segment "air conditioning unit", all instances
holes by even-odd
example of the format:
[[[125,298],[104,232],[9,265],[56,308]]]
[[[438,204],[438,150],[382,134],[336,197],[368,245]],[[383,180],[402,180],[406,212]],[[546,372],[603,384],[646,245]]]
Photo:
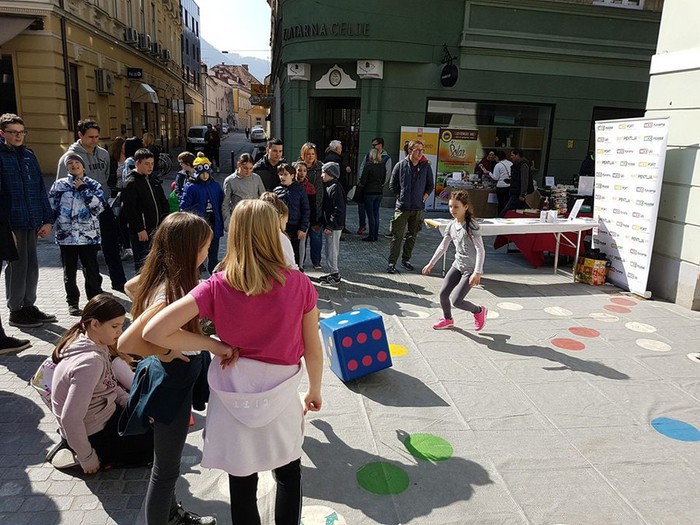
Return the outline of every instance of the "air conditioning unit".
[[[101,95],[108,95],[114,93],[114,77],[112,72],[106,69],[101,68],[95,70],[96,88],[97,93]]]
[[[139,35],[137,29],[130,27],[124,29],[124,42],[131,45],[138,44],[139,39]]]
[[[167,49],[163,49],[159,59],[163,62],[169,62],[172,58],[171,52]]]
[[[138,39],[138,48],[143,51],[150,51],[151,49],[151,39],[150,35],[142,33],[140,33]]]
[[[155,57],[159,57],[162,53],[162,45],[159,43],[155,42],[151,44],[150,54]]]

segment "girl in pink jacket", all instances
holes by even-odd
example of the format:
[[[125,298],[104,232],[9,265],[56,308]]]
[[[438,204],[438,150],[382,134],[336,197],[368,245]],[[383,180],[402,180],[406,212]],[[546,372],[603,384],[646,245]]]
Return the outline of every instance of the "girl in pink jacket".
[[[142,466],[149,462],[153,455],[153,442],[152,433],[142,435],[122,437],[117,433],[117,424],[123,408],[128,400],[128,394],[115,378],[109,347],[115,345],[121,332],[125,318],[125,308],[111,296],[101,294],[92,298],[84,307],[80,321],[71,327],[59,340],[52,354],[52,359],[56,366],[52,379],[51,396],[52,410],[58,421],[60,433],[65,443],[63,449],[57,449],[51,460],[56,468],[66,468],[79,465],[86,474],[98,472],[101,465]]]

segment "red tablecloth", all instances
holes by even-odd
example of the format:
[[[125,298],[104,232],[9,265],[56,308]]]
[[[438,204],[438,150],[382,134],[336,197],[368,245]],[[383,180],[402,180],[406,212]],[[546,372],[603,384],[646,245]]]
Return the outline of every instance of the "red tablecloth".
[[[518,249],[528,262],[536,269],[544,263],[544,252],[548,252],[555,253],[556,247],[556,238],[554,233],[541,233],[539,234],[534,234],[500,235],[495,237],[494,244],[494,248],[498,249],[506,245],[510,242],[514,243]],[[575,245],[578,237],[576,232],[560,234],[571,241],[571,245],[563,238],[560,243],[559,254],[568,256],[575,257],[576,253]],[[532,214],[518,213],[511,211],[506,214],[506,218],[526,218],[539,217],[539,214]],[[583,248],[583,242],[586,232],[582,232],[581,239],[581,248]],[[589,212],[585,214],[579,214],[580,217],[592,216]]]

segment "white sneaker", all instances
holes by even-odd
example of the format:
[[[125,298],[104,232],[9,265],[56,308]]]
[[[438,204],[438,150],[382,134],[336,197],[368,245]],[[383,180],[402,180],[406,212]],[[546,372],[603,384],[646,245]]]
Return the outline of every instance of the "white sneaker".
[[[55,454],[51,460],[51,464],[58,469],[65,469],[75,467],[80,465],[79,461],[75,455],[69,448],[64,448],[55,453]]]

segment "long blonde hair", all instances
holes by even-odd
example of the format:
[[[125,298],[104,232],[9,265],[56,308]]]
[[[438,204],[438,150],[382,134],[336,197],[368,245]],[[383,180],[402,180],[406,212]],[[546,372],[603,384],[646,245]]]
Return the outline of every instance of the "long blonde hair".
[[[272,289],[273,279],[284,285],[285,277],[281,271],[286,268],[279,232],[279,217],[276,209],[270,204],[261,200],[247,199],[238,203],[232,212],[227,242],[227,252],[221,264],[224,269],[226,279],[231,287],[250,296],[266,293]]]

